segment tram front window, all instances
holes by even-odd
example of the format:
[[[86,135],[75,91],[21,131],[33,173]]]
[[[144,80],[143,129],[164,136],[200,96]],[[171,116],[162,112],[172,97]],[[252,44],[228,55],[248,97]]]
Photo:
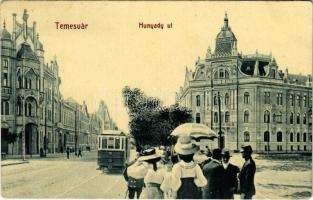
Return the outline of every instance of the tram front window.
[[[115,149],[120,149],[120,138],[115,138]]]
[[[113,137],[109,137],[108,144],[108,149],[114,149],[114,138]]]

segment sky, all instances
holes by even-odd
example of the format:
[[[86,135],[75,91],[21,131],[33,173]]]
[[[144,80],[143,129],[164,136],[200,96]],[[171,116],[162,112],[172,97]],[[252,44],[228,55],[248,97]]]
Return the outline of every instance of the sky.
[[[33,21],[37,21],[37,31],[39,35],[39,40],[43,43],[45,52],[45,62],[49,62],[56,55],[59,66],[59,75],[62,81],[60,89],[64,98],[71,97],[81,103],[85,101],[88,107],[89,112],[95,112],[102,98],[107,104],[111,116],[121,130],[128,130],[128,115],[122,104],[122,98],[121,91],[124,86],[137,87],[144,91],[147,95],[159,97],[167,105],[173,104],[175,100],[175,93],[184,82],[185,68],[195,69],[195,62],[199,56],[204,58],[208,46],[215,49],[215,38],[223,25],[224,16],[227,11],[230,26],[237,39],[238,51],[248,55],[257,52],[264,54],[272,53],[282,71],[288,67],[289,73],[302,74],[312,74],[312,6],[310,2],[192,2],[120,2],[94,1],[88,2],[78,1],[10,1],[1,3],[1,21],[5,20],[7,29],[12,32],[12,13],[17,13],[17,19],[21,24],[23,11],[27,8],[29,16],[28,23],[30,27]],[[67,30],[57,29],[55,22],[70,24],[89,24],[86,30]],[[161,23],[165,25],[172,23],[172,28],[154,29],[143,29],[138,27],[141,22],[146,23]]]

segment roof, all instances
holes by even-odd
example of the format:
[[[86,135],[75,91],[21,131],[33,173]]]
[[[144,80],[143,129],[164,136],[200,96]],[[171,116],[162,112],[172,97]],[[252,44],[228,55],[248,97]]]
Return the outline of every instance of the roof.
[[[129,135],[120,130],[105,130],[99,135],[124,135],[126,136]]]
[[[1,35],[1,39],[6,39],[11,40],[11,35],[6,29],[5,27],[3,30],[2,28]]]
[[[17,53],[17,59],[28,59],[33,60],[39,62],[39,59],[38,58],[27,42],[23,42],[20,49]]]
[[[288,74],[288,79],[292,85],[293,84],[305,85],[307,81],[307,77],[302,75],[300,75]]]

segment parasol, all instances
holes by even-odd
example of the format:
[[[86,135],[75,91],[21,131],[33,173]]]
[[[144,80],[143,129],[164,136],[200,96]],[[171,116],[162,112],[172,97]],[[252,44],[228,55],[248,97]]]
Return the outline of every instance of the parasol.
[[[214,140],[212,139],[217,138],[217,134],[211,129],[207,126],[203,124],[195,123],[186,123],[180,125],[173,130],[171,134],[172,136],[176,136],[178,137],[182,135],[187,135],[195,139],[209,139]]]

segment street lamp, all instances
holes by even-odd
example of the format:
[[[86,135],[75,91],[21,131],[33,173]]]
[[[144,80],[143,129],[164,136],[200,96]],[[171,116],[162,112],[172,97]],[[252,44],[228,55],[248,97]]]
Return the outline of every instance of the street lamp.
[[[224,148],[224,144],[223,139],[221,127],[222,126],[221,123],[222,122],[221,117],[221,103],[220,92],[218,92],[218,102],[219,118],[219,130],[218,134],[219,136],[218,145],[220,149],[223,149]]]

